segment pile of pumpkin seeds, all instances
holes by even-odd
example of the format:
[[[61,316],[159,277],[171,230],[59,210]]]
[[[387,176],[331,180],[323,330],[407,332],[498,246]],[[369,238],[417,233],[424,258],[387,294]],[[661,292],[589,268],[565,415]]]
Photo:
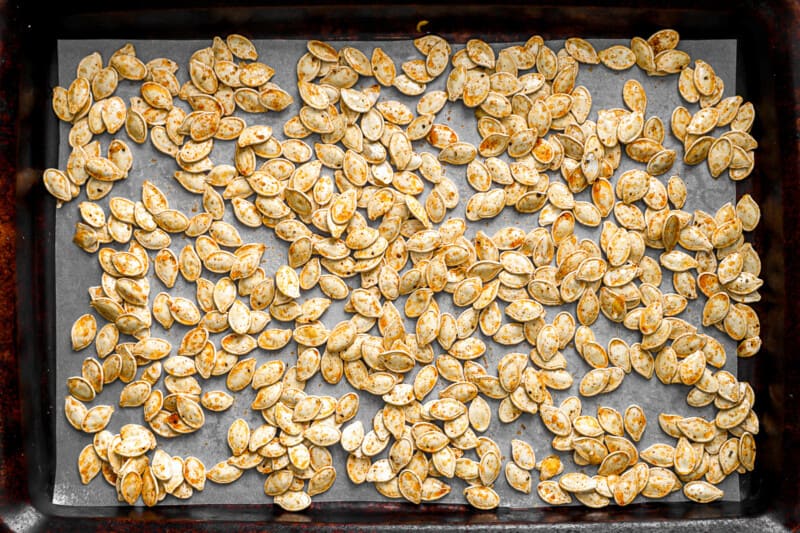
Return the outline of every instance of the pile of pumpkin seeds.
[[[89,288],[91,312],[76,319],[71,332],[72,349],[97,351],[67,383],[65,414],[73,428],[94,436],[77,459],[81,479],[86,485],[101,472],[123,502],[155,505],[168,494],[184,500],[211,483],[233,483],[249,468],[265,474],[264,493],[285,510],[301,511],[338,479],[329,448],[339,445],[349,454],[344,471],[352,483],[370,482],[381,495],[415,503],[435,501],[450,493],[453,477],[465,481],[464,498],[477,509],[493,509],[502,503],[493,485],[502,472],[511,487],[527,495],[533,491],[547,504],[628,505],[639,495],[656,500],[681,489],[688,499],[706,504],[724,496],[716,485],[733,473],[753,470],[758,423],[751,386],[723,370],[727,355],[720,342],[680,317],[691,299],[706,298],[701,320],[738,342],[737,357],[751,357],[761,349],[759,317],[749,304],[760,301],[760,256],[744,238],[760,221],[759,207],[748,194],[712,213],[682,211],[689,192],[676,174],[662,181],[679,155],[690,166],[706,162],[710,176],[744,180],[754,168],[753,106],[737,96],[723,98],[724,84],[710,64],[678,50],[679,33],[668,29],[599,51],[582,38],[568,38],[563,49],[554,51],[538,36],[498,51],[477,38],[455,53],[444,38],[428,34],[413,41],[421,57],[398,65],[381,47],[366,53],[313,40],[297,64],[297,92],[270,83],[274,72],[246,37],[231,34],[192,54],[183,86],[174,75],[182,66],[165,57],[142,62],[131,44],[118,49],[105,63],[98,52],[83,58],[69,88],[55,87],[52,104],[58,118],[72,124],[67,169],[46,169],[43,183],[61,207],[85,191],[73,243],[97,258],[103,271],[99,285]],[[562,351],[571,345],[592,369],[578,378],[581,397],[612,393],[631,372],[686,388],[690,407],[716,406],[714,420],[661,413],[657,424],[674,442],[636,448],[648,422],[640,406],[585,413],[576,395],[555,403],[552,391],[567,390],[575,381]],[[661,146],[667,133],[661,118],[646,115],[647,93],[635,79],[623,84],[624,108],[596,110],[597,122],[590,120],[592,94],[575,82],[581,64],[623,71],[637,66],[653,76],[677,75],[679,93],[688,105],[672,112],[669,132],[683,144],[682,155]],[[209,468],[195,457],[169,456],[156,442],[201,430],[207,412],[226,411],[247,386],[258,391],[251,406],[265,421],[256,428],[237,418],[226,433],[230,457]],[[190,216],[174,208],[156,182],[144,181],[140,198],[110,197],[108,213],[98,204],[135,165],[127,142],[151,144],[176,162],[175,182],[202,198],[203,212]],[[597,466],[597,475],[567,472],[557,454],[537,459],[533,444],[516,438],[504,451],[486,433],[493,416],[509,424],[524,414],[539,415],[556,451],[572,451],[576,466]],[[271,274],[259,267],[266,245],[243,241],[236,226],[221,220],[229,204],[238,223],[251,228],[266,226],[288,245],[286,264]],[[123,381],[118,407],[143,409],[143,424],[126,424],[116,436],[106,429],[115,409],[111,405],[88,406],[110,382]],[[473,147],[435,117],[449,101],[474,109],[481,142]],[[538,216],[538,225],[464,237],[469,223],[498,216],[505,208]],[[641,334],[641,341],[630,345],[618,337],[601,345],[590,327],[602,316]],[[304,384],[318,374],[330,385],[345,380],[354,390],[339,397],[307,395]],[[258,118],[287,109],[297,96],[303,101],[298,116],[285,117],[282,143]],[[475,361],[488,350],[477,329],[501,346],[530,351],[505,353],[494,372]],[[367,429],[356,417],[360,393],[380,397],[384,403]],[[463,165],[474,194],[462,206],[456,184],[444,174],[448,165]],[[292,341],[298,345],[296,366],[274,359],[259,365],[251,353],[283,351]],[[152,332],[154,318],[160,328],[189,327],[177,348]],[[236,142],[233,162],[211,162],[214,141]],[[335,299],[351,318],[329,326],[321,319]],[[195,300],[169,294],[178,276],[196,285]],[[114,94],[120,81],[140,83],[140,95],[127,102]],[[598,242],[576,238],[575,224],[603,228]],[[225,375],[227,390],[203,390],[202,380]],[[393,90],[419,98],[415,111],[390,97]],[[170,249],[172,233],[194,239],[180,251]],[[618,169],[622,150],[645,168]],[[576,309],[548,319],[547,308],[573,303]],[[442,297],[464,311],[457,317],[439,310]],[[664,271],[672,275],[674,294],[659,290]],[[427,83],[445,75],[446,91],[427,91]],[[298,301],[302,293],[318,286],[326,297]],[[434,399],[428,397],[441,379],[451,383]],[[378,82],[365,90],[354,88],[362,77]],[[105,151],[94,135],[114,135]],[[658,262],[644,254],[647,248],[663,250]],[[232,114],[238,109],[252,116],[252,125]],[[415,331],[406,331],[403,316],[416,320]],[[216,283],[202,277],[205,271],[222,276]],[[592,202],[574,199],[589,188]],[[151,299],[151,282],[164,286]],[[485,398],[500,401],[495,414]],[[217,347],[209,335],[225,334]],[[392,302],[408,296],[401,311]]]

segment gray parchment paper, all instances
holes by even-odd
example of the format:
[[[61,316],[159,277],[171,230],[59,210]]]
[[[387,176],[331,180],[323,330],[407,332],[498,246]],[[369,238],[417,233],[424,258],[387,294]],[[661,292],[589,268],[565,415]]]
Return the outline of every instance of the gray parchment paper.
[[[57,347],[56,390],[58,399],[67,395],[65,379],[79,374],[83,358],[95,355],[93,346],[77,354],[70,349],[69,331],[73,320],[90,310],[87,287],[100,284],[101,270],[96,259],[70,243],[75,222],[79,220],[78,203],[86,198],[83,191],[78,199],[58,210],[56,227]],[[662,412],[711,418],[714,408],[692,409],[684,401],[688,388],[678,385],[667,387],[654,378],[648,381],[634,373],[627,376],[617,392],[583,400],[583,413],[595,414],[598,405],[612,406],[622,412],[631,403],[644,407],[649,423],[639,447],[640,451],[655,442],[676,443],[659,429],[656,416]],[[623,83],[632,77],[642,83],[648,94],[647,116],[658,115],[668,127],[671,110],[683,103],[677,91],[677,77],[649,77],[636,67],[620,73],[598,66],[582,65],[577,82],[590,90],[593,100],[591,119],[595,121],[597,110],[623,106],[621,94]],[[78,506],[119,505],[113,489],[99,475],[86,487],[80,483],[76,463],[79,452],[92,438],[69,427],[59,400],[56,427],[57,467],[53,503]],[[142,180],[151,180],[168,195],[171,206],[191,216],[202,209],[200,197],[187,192],[172,178],[177,163],[156,151],[149,142],[138,146],[121,133],[136,157],[128,178],[116,184],[110,196],[98,202],[108,212],[108,199],[114,195],[140,200]],[[209,468],[230,455],[224,438],[229,424],[239,416],[255,427],[262,423],[260,414],[249,409],[254,394],[250,388],[235,395],[234,407],[224,413],[206,413],[206,425],[195,434],[170,440],[159,438],[159,445],[171,455],[195,455]],[[713,214],[723,203],[735,200],[735,187],[726,177],[713,181],[704,165],[686,168],[679,158],[671,172],[658,178],[664,182],[675,173],[684,179],[690,194],[684,209],[690,213],[699,208]],[[264,476],[251,469],[232,485],[222,486],[209,482],[187,502],[168,497],[164,504],[267,503],[272,500],[263,494]],[[512,424],[502,425],[496,418],[497,401],[489,400],[494,412],[492,425],[486,433],[496,440],[505,456],[510,456],[510,439],[519,437],[533,444],[538,458],[554,453],[550,445],[551,437],[537,416],[525,414]],[[261,60],[277,70],[272,81],[294,94],[297,103],[295,65],[305,50],[305,41],[284,41],[255,41]],[[707,60],[732,89],[736,72],[736,42],[732,40],[682,41],[679,46],[693,57]],[[126,41],[90,41],[71,40],[58,42],[59,83],[66,88],[74,78],[79,59],[94,51],[99,51],[105,60]],[[166,56],[180,64],[179,82],[187,80],[186,66],[193,51],[211,45],[208,41],[131,41],[143,61]],[[329,492],[314,497],[314,501],[380,501],[385,499],[368,483],[356,487],[345,473],[345,454],[338,445],[331,447],[339,478]],[[239,228],[245,242],[264,242],[268,246],[261,265],[269,276],[285,261],[287,246],[266,227],[255,229]],[[462,139],[477,145],[479,141],[474,114],[459,103],[448,103],[436,120],[451,125]],[[537,225],[537,215],[521,215],[509,207],[498,218],[469,225],[467,238],[473,237],[478,228],[490,235],[501,228],[514,224],[528,231]],[[393,57],[398,68],[403,61],[420,57],[410,40],[350,43],[369,54],[379,45]],[[495,484],[503,507],[545,506],[535,493],[537,476],[534,471],[534,492],[526,496],[509,488],[502,474]],[[601,316],[592,328],[602,346],[615,336],[632,343],[639,340],[621,325],[611,323]],[[281,140],[283,122],[298,112],[298,103],[286,111],[256,116],[237,112],[251,124],[269,124]],[[577,393],[578,380],[589,368],[570,345],[564,352],[576,381],[570,391],[553,391],[555,403]],[[445,173],[458,184],[462,203],[448,215],[463,217],[466,201],[473,192],[464,179],[465,167],[448,166]],[[307,394],[340,396],[351,389],[344,379],[334,388],[317,376],[306,384]],[[495,376],[497,362],[506,352],[530,350],[526,345],[505,348],[486,339],[489,348],[481,363]],[[116,433],[124,423],[143,423],[141,408],[117,409],[108,429]],[[296,360],[295,344],[291,343],[283,351],[268,353],[258,349],[249,355],[261,363],[278,357],[291,366]],[[363,392],[358,417],[367,428],[382,402]],[[726,369],[736,375],[735,343],[714,328],[703,330],[718,339],[729,353]],[[188,328],[178,325],[165,332],[154,322],[151,335],[168,339],[176,347]],[[211,159],[218,164],[232,162],[233,142],[217,142]],[[122,383],[109,384],[92,404],[117,404]],[[67,140],[69,125],[60,124],[59,168],[65,168],[70,151]],[[681,317],[699,326],[704,299],[693,300]],[[321,319],[330,328],[345,317],[341,302],[335,302]],[[722,484],[726,500],[739,500],[739,479],[735,473]],[[441,502],[463,503],[464,481],[453,479],[451,494]],[[380,98],[400,100],[415,110],[416,99],[384,87]],[[126,100],[137,93],[139,84],[122,81],[116,93]],[[194,298],[194,288],[180,278],[171,294]],[[600,227],[592,230],[576,225],[577,237],[598,240]],[[205,390],[226,390],[223,377],[201,382]],[[624,157],[614,179],[624,170],[644,167]],[[438,299],[443,311],[459,313],[448,297]],[[166,288],[151,274],[151,298]],[[173,234],[172,250],[179,251],[189,240]],[[576,469],[570,454],[562,453],[566,473]],[[678,142],[667,132],[665,146],[683,152]],[[429,85],[429,90],[444,89],[446,74]],[[596,39],[591,41],[598,50],[619,42]],[[661,290],[674,293],[670,275],[665,275]],[[548,322],[563,309],[547,308]],[[301,300],[321,295],[317,289],[301,295]],[[111,139],[106,133],[99,138],[105,151]],[[414,149],[438,152],[419,141]],[[561,49],[563,42],[548,42],[554,50]],[[235,222],[231,209],[227,209],[225,220]],[[214,282],[219,277],[206,271],[203,275]],[[589,201],[589,189],[576,198]],[[684,500],[679,491],[667,499]],[[580,469],[593,475],[596,466]],[[269,327],[291,327],[273,321]],[[551,180],[562,180],[556,173],[550,173]],[[176,104],[188,109],[186,103],[175,99]],[[574,313],[574,303],[563,308]],[[374,84],[369,77],[361,85]],[[221,336],[213,336],[217,346]],[[360,283],[356,276],[350,284]],[[473,451],[465,456],[476,458]]]

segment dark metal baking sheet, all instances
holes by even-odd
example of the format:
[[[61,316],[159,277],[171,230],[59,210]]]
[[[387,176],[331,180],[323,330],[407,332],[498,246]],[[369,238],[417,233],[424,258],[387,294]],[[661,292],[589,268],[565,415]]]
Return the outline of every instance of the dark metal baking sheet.
[[[191,8],[180,2],[148,0],[113,5],[102,0],[48,3],[34,1],[0,4],[0,161],[0,230],[5,243],[16,244],[0,248],[2,311],[5,335],[0,339],[0,374],[5,385],[0,401],[0,522],[15,531],[66,530],[160,531],[187,528],[199,531],[439,531],[444,527],[478,531],[648,531],[780,531],[796,529],[800,523],[800,470],[791,467],[800,441],[800,404],[793,399],[800,384],[800,372],[791,349],[800,333],[800,277],[800,255],[790,252],[800,247],[800,142],[796,139],[800,117],[800,48],[800,11],[793,0],[769,2],[746,0],[676,0],[664,6],[642,1],[567,1],[554,4],[463,2],[457,7],[441,3],[379,5],[355,2],[345,9],[321,1],[257,7],[248,1],[236,6],[212,0],[196,0]],[[762,140],[753,177],[737,187],[753,194],[763,206],[763,221],[757,230],[755,244],[764,261],[767,284],[761,305],[763,348],[758,358],[738,362],[741,375],[751,377],[762,419],[757,469],[742,481],[743,501],[712,504],[636,504],[623,509],[591,510],[580,508],[536,509],[473,512],[462,506],[424,506],[413,508],[406,504],[315,504],[300,516],[261,505],[160,506],[145,512],[117,507],[77,507],[52,504],[55,473],[55,415],[62,398],[55,398],[55,351],[53,230],[56,222],[48,212],[52,202],[39,182],[42,169],[57,165],[56,122],[49,109],[50,89],[57,81],[55,56],[58,39],[160,38],[198,38],[224,30],[258,36],[288,39],[325,35],[333,39],[412,37],[421,18],[429,21],[427,28],[462,43],[466,35],[479,34],[490,40],[525,39],[532,31],[554,38],[576,35],[617,37],[645,36],[663,27],[677,28],[685,39],[736,39],[738,44],[737,86],[758,110],[754,131]]]

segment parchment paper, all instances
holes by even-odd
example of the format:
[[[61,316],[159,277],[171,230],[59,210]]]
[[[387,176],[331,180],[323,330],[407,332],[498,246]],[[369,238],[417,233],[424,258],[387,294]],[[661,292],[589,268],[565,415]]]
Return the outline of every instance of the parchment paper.
[[[97,259],[70,243],[75,223],[79,220],[78,203],[86,199],[83,191],[78,199],[58,210],[56,229],[57,366],[55,373],[58,403],[56,412],[57,464],[53,503],[74,506],[119,506],[114,490],[99,475],[87,486],[81,485],[76,464],[79,451],[91,441],[91,436],[74,430],[65,419],[62,400],[66,393],[65,379],[80,372],[82,359],[95,355],[93,345],[79,354],[71,350],[69,334],[72,321],[90,310],[87,287],[100,284],[101,271]],[[735,201],[735,184],[726,178],[711,179],[706,166],[685,167],[681,160],[682,148],[669,132],[669,116],[676,105],[685,105],[677,91],[677,76],[649,77],[636,67],[619,74],[601,66],[581,65],[577,83],[590,89],[593,100],[591,119],[596,120],[596,110],[624,106],[621,95],[623,83],[632,77],[642,83],[648,94],[647,116],[659,115],[668,130],[664,145],[678,151],[679,157],[672,171],[658,178],[663,182],[676,173],[685,180],[689,193],[684,210],[691,213],[697,208],[713,214],[724,202]],[[611,406],[622,412],[630,404],[640,404],[647,414],[648,427],[638,445],[641,450],[656,442],[676,443],[659,429],[657,415],[666,411],[687,416],[713,417],[713,408],[691,409],[685,402],[688,386],[665,386],[655,378],[648,381],[632,372],[615,393],[582,399],[584,414],[596,414],[597,405]],[[157,152],[149,142],[137,146],[122,132],[118,134],[132,149],[136,159],[127,179],[117,183],[109,196],[98,202],[108,214],[108,199],[116,195],[140,200],[142,180],[149,179],[169,195],[170,205],[191,216],[202,209],[200,196],[188,193],[171,177],[177,168],[175,161]],[[205,426],[194,434],[174,439],[159,438],[159,445],[172,455],[197,456],[208,468],[231,455],[224,439],[230,422],[241,416],[255,428],[263,422],[260,414],[249,409],[254,392],[249,388],[236,394],[234,406],[225,413],[207,412]],[[576,470],[570,454],[553,451],[550,445],[552,437],[537,417],[526,414],[507,426],[496,420],[497,401],[490,400],[494,421],[486,434],[495,439],[506,458],[510,455],[510,439],[520,438],[532,443],[539,458],[558,452],[567,472]],[[232,485],[207,484],[205,489],[184,502],[170,496],[161,504],[270,503],[262,489],[265,476],[251,469]],[[305,51],[306,40],[271,41],[255,41],[261,60],[276,69],[273,81],[296,96],[295,63]],[[732,94],[736,72],[736,40],[681,41],[679,48],[712,64],[727,85],[726,96]],[[127,41],[119,40],[90,41],[61,40],[58,47],[59,84],[68,87],[80,58],[99,50],[106,64],[111,54]],[[345,475],[345,452],[337,445],[330,447],[339,476],[331,491],[313,497],[313,501],[387,501],[368,482],[356,487]],[[181,83],[189,77],[186,68],[191,52],[211,44],[210,39],[201,41],[132,41],[142,61],[168,56],[182,66],[177,75]],[[266,228],[238,228],[245,242],[263,241],[268,247],[261,265],[270,276],[285,262],[287,245]],[[456,129],[462,139],[478,145],[475,115],[459,103],[449,103],[436,119]],[[511,224],[528,231],[537,225],[537,215],[521,215],[509,207],[497,218],[469,224],[468,238],[479,228],[489,235]],[[682,317],[722,342],[728,354],[726,370],[737,374],[736,344],[714,328],[700,328],[703,297],[690,303]],[[533,471],[534,491],[527,496],[509,488],[502,473],[494,485],[504,507],[546,507],[535,493],[538,474]],[[402,61],[421,57],[410,40],[350,43],[369,54],[379,45],[393,57],[399,72]],[[638,341],[638,336],[601,316],[591,329],[604,347],[611,337],[620,337],[630,343]],[[564,352],[576,381],[569,391],[552,391],[556,404],[577,393],[579,378],[590,368],[570,345]],[[237,112],[248,124],[269,123],[280,140],[283,122],[298,112],[298,103],[283,112],[254,115]],[[466,167],[446,166],[446,174],[458,184],[462,202],[448,216],[463,217],[466,200],[474,193],[464,179]],[[495,376],[497,362],[508,351],[528,351],[530,346],[503,347],[485,338],[489,350],[480,362]],[[308,394],[339,396],[352,389],[344,378],[335,388],[316,376],[305,386]],[[108,429],[113,433],[126,423],[143,423],[141,408],[117,408]],[[257,350],[248,355],[261,363],[278,357],[291,366],[296,362],[296,346],[292,342],[281,353]],[[369,429],[374,414],[383,401],[361,392],[361,406],[357,417]],[[166,332],[154,321],[151,335],[168,339],[176,348],[188,328],[176,324]],[[233,142],[217,142],[212,157],[215,164],[232,163]],[[64,169],[70,152],[67,140],[69,124],[60,123],[59,168]],[[122,383],[110,384],[92,404],[117,404]],[[739,477],[735,473],[722,483],[726,500],[739,501]],[[345,317],[341,302],[335,302],[321,319],[330,328]],[[382,88],[381,99],[398,99],[414,110],[418,97],[407,97],[392,89]],[[463,503],[464,481],[452,479],[452,492],[441,503]],[[126,101],[138,92],[139,83],[121,81],[117,93]],[[195,289],[180,277],[172,293],[194,299]],[[224,377],[201,381],[204,390],[226,390]],[[590,230],[576,224],[577,237],[598,240],[600,228]],[[614,180],[626,169],[644,167],[628,159],[624,156]],[[574,304],[560,308],[546,307],[548,323],[564,308],[574,314]],[[443,310],[459,315],[448,296],[437,299]],[[165,288],[151,272],[151,299]],[[189,240],[174,234],[171,248],[177,253]],[[623,41],[593,39],[592,43],[598,50]],[[444,89],[446,73],[430,84],[428,90]],[[674,293],[670,275],[664,275],[661,290]],[[106,133],[99,137],[104,152],[112,138]],[[321,295],[317,289],[301,295],[301,301]],[[419,141],[414,150],[438,151]],[[680,491],[668,496],[669,501],[685,499]],[[553,50],[561,49],[563,41],[547,42]],[[226,209],[225,220],[235,223],[231,208]],[[205,270],[203,276],[215,282],[219,277]],[[438,389],[427,397],[432,399],[446,383],[441,378]],[[361,79],[361,86],[373,85],[373,78]],[[590,200],[588,189],[575,199]],[[269,327],[292,327],[273,320]],[[557,173],[550,173],[551,182],[562,180]],[[597,467],[578,468],[593,475]],[[176,104],[188,109],[187,103],[175,99]],[[407,331],[413,331],[413,323],[407,322]],[[443,351],[434,342],[436,355]],[[465,455],[477,459],[474,450]],[[214,335],[217,346],[222,335]],[[410,383],[418,367],[407,378]],[[361,282],[356,276],[350,285]],[[656,250],[647,254],[657,258]],[[97,315],[99,325],[106,323]]]

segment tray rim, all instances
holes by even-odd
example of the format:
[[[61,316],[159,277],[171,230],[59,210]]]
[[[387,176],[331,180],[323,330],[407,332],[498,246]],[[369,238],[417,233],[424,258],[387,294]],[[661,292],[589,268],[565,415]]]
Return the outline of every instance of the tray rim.
[[[7,393],[0,396],[0,432],[3,438],[0,454],[0,521],[13,529],[28,529],[40,526],[71,529],[83,524],[103,529],[130,526],[148,519],[147,527],[155,529],[179,525],[200,525],[183,506],[160,506],[152,510],[105,508],[91,509],[95,517],[76,516],[71,507],[55,505],[29,490],[30,474],[37,469],[27,461],[25,451],[30,442],[32,427],[25,415],[36,410],[17,370],[28,347],[0,337],[0,356],[7,364],[0,371],[6,374]],[[275,521],[261,523],[279,529],[326,527],[373,530],[386,524],[382,519],[403,513],[413,507],[396,504],[373,504],[362,506],[317,503],[307,516],[318,521],[280,521],[281,516],[295,516],[282,513],[261,514],[245,522],[245,528],[259,524],[259,520],[270,518]],[[31,199],[18,193],[15,201],[14,183],[17,179],[14,161],[18,160],[17,131],[0,128],[0,151],[11,164],[0,165],[2,201],[0,212],[10,211],[10,223],[0,217],[0,228],[17,239],[17,248],[28,250],[32,245],[24,241],[26,234],[20,228],[39,228],[48,221],[38,213],[32,219],[24,202]],[[715,528],[725,523],[736,528],[773,525],[798,525],[799,505],[796,497],[791,505],[742,506],[721,504],[710,507],[718,510],[717,516],[694,518],[692,511],[672,517],[660,525],[688,530],[709,519],[714,520]],[[461,506],[437,506],[424,506],[407,525],[421,530],[427,525],[435,527],[436,510],[448,509],[459,510],[457,516],[465,520],[452,523],[478,529],[509,528],[512,524],[532,526],[531,520],[550,522],[550,511],[530,510],[525,517],[517,511],[503,510],[493,513],[478,513]],[[0,100],[10,103],[0,114],[0,123],[11,124],[24,108],[24,102],[17,101],[14,85],[19,76],[20,64],[10,59],[22,51],[33,33],[2,31],[2,54],[6,60],[0,67]],[[13,305],[5,305],[1,311],[16,326],[7,330],[16,333],[24,331],[24,305],[19,305],[32,278],[26,258],[0,252],[0,271],[17,272],[2,281],[10,290],[3,291],[7,301],[19,290]],[[614,508],[614,513],[585,510],[570,512],[562,508],[557,521],[570,520],[558,527],[574,525],[571,520],[598,524],[615,519],[615,515],[624,515],[624,527],[649,527],[650,522],[640,522],[637,517],[650,518],[656,515],[650,510],[658,504],[640,504],[622,512]],[[775,42],[795,42],[800,32],[800,9],[789,0],[768,5],[775,15],[781,14],[780,23],[773,24]],[[791,205],[790,200],[800,200],[800,192],[796,183],[800,146],[800,141],[795,137],[794,143],[787,142],[786,155],[791,171],[781,177],[785,206]],[[797,87],[791,86],[793,70],[780,74],[777,84],[786,84],[794,90],[786,91],[786,100],[776,103],[777,108],[796,120],[800,114],[800,98]],[[796,244],[800,239],[800,215],[785,207],[784,219],[787,247],[790,237]],[[8,24],[24,22],[26,13],[4,4],[0,29],[9,30]],[[800,432],[796,426],[786,424],[783,433],[783,451],[789,453],[800,441]],[[797,371],[784,374],[784,384],[796,388],[800,381]],[[357,511],[364,516],[365,522],[348,524],[344,513]],[[800,65],[800,50],[794,46],[787,57],[789,66]],[[798,492],[797,471],[793,480],[789,474],[783,484],[796,496]],[[767,9],[761,2],[732,2],[736,7]],[[800,295],[800,288],[786,276],[787,294]],[[789,268],[797,259],[786,253],[786,272],[798,271]],[[148,521],[160,514],[169,522],[163,523]],[[212,516],[214,507],[209,507],[196,514]],[[709,2],[714,9],[729,3],[716,1]],[[573,2],[569,7],[586,6],[589,2]],[[645,4],[641,2],[617,2],[625,6]],[[788,407],[786,412],[797,415],[800,409]],[[495,522],[484,522],[486,516],[496,516]],[[95,2],[87,2],[84,9],[91,10]],[[156,2],[144,1],[139,3],[145,7]],[[691,1],[675,3],[691,7]],[[13,483],[23,478],[29,483]],[[212,524],[231,524],[229,520]],[[542,527],[556,526],[552,521]],[[271,506],[248,506],[262,509]],[[237,506],[224,506],[233,511]],[[303,8],[320,6],[316,3]],[[239,518],[250,518],[246,513]],[[33,244],[40,249],[42,243]],[[790,328],[785,333],[789,339]]]

